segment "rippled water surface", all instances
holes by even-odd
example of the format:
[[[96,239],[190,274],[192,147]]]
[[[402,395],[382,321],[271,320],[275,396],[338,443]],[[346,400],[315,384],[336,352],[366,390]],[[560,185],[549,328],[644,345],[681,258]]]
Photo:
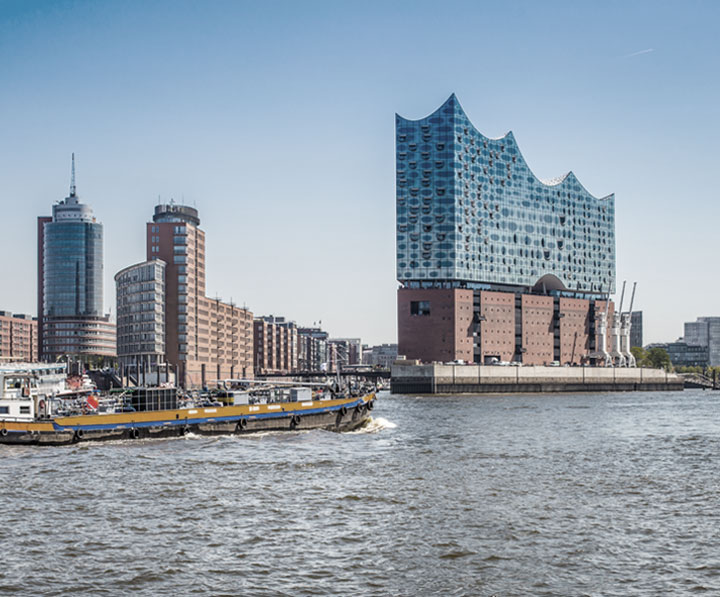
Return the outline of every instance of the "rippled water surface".
[[[2,533],[0,537],[0,594],[65,595],[416,595],[720,595],[720,424],[718,420],[720,393],[689,391],[683,393],[453,397],[380,396],[370,428],[355,433],[306,432],[240,437],[199,437],[54,447],[0,447]]]

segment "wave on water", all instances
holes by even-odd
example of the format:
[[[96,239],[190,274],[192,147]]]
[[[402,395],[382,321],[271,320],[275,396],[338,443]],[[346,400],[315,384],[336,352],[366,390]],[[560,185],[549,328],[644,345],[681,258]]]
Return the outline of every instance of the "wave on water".
[[[394,423],[382,417],[375,418],[371,417],[366,423],[357,429],[349,432],[354,434],[369,433],[376,433],[386,429],[393,429],[398,426]]]

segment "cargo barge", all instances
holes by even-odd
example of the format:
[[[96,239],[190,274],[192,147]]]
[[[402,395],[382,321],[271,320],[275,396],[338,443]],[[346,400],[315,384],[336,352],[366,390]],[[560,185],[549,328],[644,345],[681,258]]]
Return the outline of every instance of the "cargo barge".
[[[297,392],[287,401],[276,396],[268,397],[268,389],[259,397],[252,397],[246,392],[241,393],[244,398],[231,404],[198,405],[188,404],[178,407],[153,409],[153,405],[158,406],[177,405],[177,394],[175,388],[161,388],[146,392],[143,396],[145,410],[137,410],[130,404],[111,411],[99,412],[98,400],[88,406],[93,412],[66,414],[37,393],[37,381],[32,375],[16,374],[0,378],[0,444],[45,445],[61,445],[88,441],[111,440],[133,440],[184,436],[189,433],[204,435],[243,434],[264,431],[295,431],[315,429],[338,431],[350,431],[363,425],[370,417],[376,398],[374,391],[358,396],[345,396],[324,392]]]

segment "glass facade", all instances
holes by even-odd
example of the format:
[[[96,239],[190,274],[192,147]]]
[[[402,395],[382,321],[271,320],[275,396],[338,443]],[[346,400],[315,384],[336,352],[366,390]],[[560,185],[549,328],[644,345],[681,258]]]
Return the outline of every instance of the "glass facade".
[[[44,253],[44,315],[48,317],[103,316],[103,248],[102,225],[94,222],[72,221],[54,221],[45,224]]]
[[[69,196],[53,206],[52,221],[42,217],[41,242],[42,258],[39,262],[42,282],[42,359],[53,360],[62,355],[77,355],[111,357],[116,354],[115,324],[103,312],[103,226],[97,221],[90,206],[80,202],[75,185],[73,156],[73,173]]]
[[[397,205],[397,279],[406,286],[489,285],[533,287],[542,279],[554,288],[593,294],[613,292],[615,284],[615,232],[614,195],[598,199],[587,192],[572,172],[557,180],[544,182],[537,179],[524,161],[511,131],[499,139],[491,139],[478,132],[467,117],[454,94],[436,111],[423,119],[411,121],[396,115]]]
[[[694,322],[686,322],[684,325],[684,342],[692,346],[701,346],[708,348],[708,364],[711,366],[720,366],[720,317],[700,317]]]

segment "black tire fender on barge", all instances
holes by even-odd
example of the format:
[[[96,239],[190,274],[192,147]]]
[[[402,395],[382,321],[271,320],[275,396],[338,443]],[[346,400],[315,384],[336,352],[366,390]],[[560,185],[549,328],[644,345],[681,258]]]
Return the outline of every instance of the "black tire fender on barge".
[[[188,434],[190,432],[190,428],[187,424],[180,426],[180,436],[184,436]]]
[[[342,417],[346,416],[347,412],[348,412],[346,406],[342,406],[339,411],[341,416]]]
[[[135,428],[131,428],[129,431],[129,437],[132,439],[138,439],[140,435],[139,429]]]
[[[0,436],[2,437],[6,437],[8,433],[8,431],[6,428],[2,428],[1,430],[0,428]]]
[[[74,431],[73,442],[77,442],[82,440],[84,436],[84,433],[82,429],[78,429]]]
[[[239,432],[244,430],[247,426],[247,420],[246,418],[242,418],[237,421],[236,427],[236,431]]]
[[[299,415],[296,414],[291,417],[290,424],[291,429],[294,429],[300,424],[301,418]]]
[[[369,411],[373,410],[374,406],[374,402],[375,401],[372,400],[368,401],[366,406],[367,406],[368,411]]]

